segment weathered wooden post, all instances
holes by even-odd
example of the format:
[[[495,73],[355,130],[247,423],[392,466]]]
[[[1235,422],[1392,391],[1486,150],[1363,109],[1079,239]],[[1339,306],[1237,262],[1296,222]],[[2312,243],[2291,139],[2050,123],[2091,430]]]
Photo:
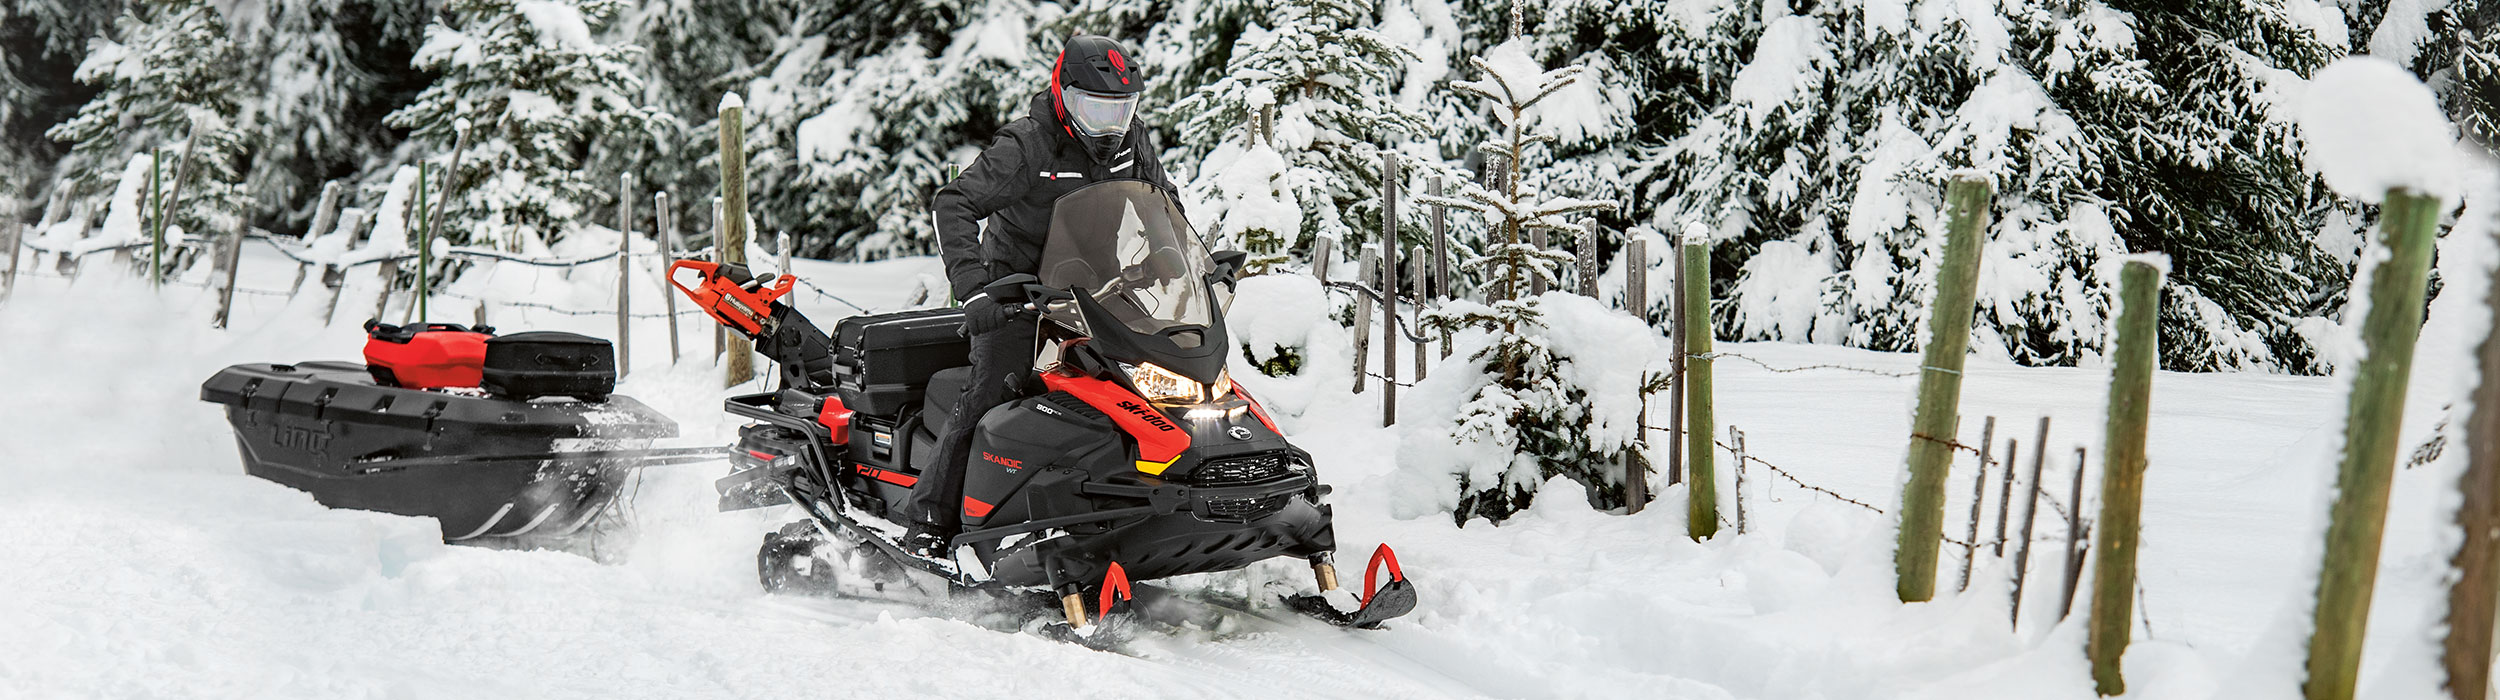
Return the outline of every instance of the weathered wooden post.
[[[1311,257],[1311,267],[1312,275],[1321,283],[1324,294],[1329,281],[1328,273],[1334,252],[1333,247],[1334,239],[1325,235],[1315,237]]]
[[[2446,686],[2454,700],[2489,700],[2494,650],[2495,621],[2500,619],[2500,274],[2495,274],[2487,299],[2495,323],[2479,349],[2481,379],[2471,399],[2473,408],[2465,426],[2468,463],[2458,483],[2463,499],[2456,519],[2464,540],[2452,561],[2458,573],[2448,592],[2447,634],[2444,640],[2443,661],[2447,676]]]
[[[334,258],[324,263],[321,282],[327,292],[327,300],[321,317],[325,325],[333,321],[336,309],[343,293],[347,268],[340,266]],[[374,212],[355,207],[342,213],[342,226],[346,227],[343,233],[350,242],[361,236],[373,220]]]
[[[1383,150],[1383,231],[1378,269],[1378,288],[1382,293],[1382,394],[1383,426],[1394,425],[1396,418],[1397,377],[1400,315],[1398,309],[1400,244],[1397,228],[1397,217],[1399,168],[1395,151]]]
[[[421,323],[429,318],[430,289],[428,275],[433,266],[431,252],[435,229],[448,211],[449,201],[455,188],[461,162],[469,142],[471,124],[464,116],[453,120],[456,137],[449,165],[436,180],[438,191],[435,203],[428,215],[422,217],[419,232],[419,275],[416,293],[418,318]],[[423,188],[421,184],[418,206],[423,207]],[[424,170],[420,170],[420,182],[424,182]]]
[[[213,263],[212,272],[220,278],[218,306],[212,320],[212,327],[222,329],[228,326],[234,294],[239,273],[239,257],[248,221],[242,216],[238,215],[230,232],[222,237],[215,252],[217,256]]]
[[[2063,621],[2071,612],[2072,600],[2079,585],[2081,569],[2086,553],[2079,544],[2084,536],[2082,519],[2085,473],[2088,462],[2086,448],[2076,447],[2076,461],[2067,513],[2068,518],[2066,544],[2063,560],[2065,565],[2062,596],[2059,608],[2059,620]]]
[[[743,101],[736,92],[725,93],[719,109],[720,166],[723,209],[720,247],[723,263],[746,264],[747,204],[743,139]],[[749,381],[754,377],[751,341],[744,336],[733,334],[726,338],[726,386],[738,386]]]
[[[2087,648],[2098,693],[2104,697],[2126,692],[2120,663],[2131,637],[2138,538],[2141,521],[2141,494],[2147,463],[2145,447],[2154,366],[2158,356],[2158,299],[2166,261],[2140,258],[2125,261],[2120,272],[2120,308],[2116,324],[2116,345],[2108,396],[2101,509],[2095,541],[2094,590]]]
[[[1417,329],[1421,330],[1424,311],[1423,304],[1433,300],[1429,282],[1429,270],[1426,259],[1421,255],[1409,257],[1408,278],[1415,295],[1417,307],[1415,313],[1418,318]],[[1429,348],[1428,335],[1413,340],[1413,362],[1415,378],[1419,382],[1427,378]]]
[[[1639,416],[1639,429],[1633,442],[1626,446],[1624,457],[1626,514],[1636,514],[1644,509],[1649,496],[1644,467],[1643,453],[1648,441],[1648,396],[1644,391]],[[1627,265],[1627,294],[1624,307],[1643,323],[1647,324],[1646,309],[1645,240],[1636,236],[1631,240],[1627,261],[1637,260],[1641,262]]]
[[[1937,280],[1908,457],[1909,480],[1903,489],[1899,533],[1895,555],[1898,597],[1902,602],[1920,602],[1933,599],[1945,497],[1944,490],[1951,464],[1958,420],[1958,399],[1974,308],[1981,244],[1987,224],[1991,183],[1965,175],[1949,183],[1947,193],[1950,221]]]
[[[2007,444],[1997,516],[1992,543],[1992,558],[2003,559],[2011,508],[2011,492],[2016,479],[2016,471],[2019,464],[2019,439],[2009,438]]]
[[[1369,351],[1373,303],[1370,295],[1359,292],[1354,295],[1356,307],[1354,322],[1354,393],[1365,392],[1367,376],[1370,372]],[[1360,250],[1356,286],[1366,289],[1371,289],[1375,276],[1374,269],[1377,264],[1377,246],[1367,245]]]
[[[165,223],[168,218],[163,195],[162,148],[150,150],[150,158],[147,208],[150,212],[149,229],[151,239],[148,278],[151,287],[160,286],[162,281],[162,256],[165,232]]]
[[[619,277],[617,283],[617,369],[620,380],[630,372],[630,281],[632,269],[632,241],[634,237],[634,221],[632,204],[634,200],[635,178],[631,173],[622,173],[619,178],[619,192],[617,268]]]
[[[1684,440],[1686,407],[1687,359],[1689,351],[1672,353],[1670,364],[1669,396],[1671,433],[1668,442],[1668,484],[1672,486],[1684,482]],[[1670,241],[1670,264],[1673,287],[1670,291],[1670,310],[1671,342],[1679,346],[1685,344],[1691,332],[1686,325],[1686,281],[1682,237]]]
[[[1595,298],[1599,296],[1597,284],[1599,274],[1596,255],[1598,244],[1597,223],[1594,217],[1589,217],[1585,226],[1579,232],[1577,258],[1579,283],[1578,287],[1580,295]]]
[[[2389,252],[2371,275],[2369,310],[2361,331],[2366,353],[2355,372],[2348,405],[2343,457],[2339,468],[2315,610],[2316,629],[2310,642],[2304,691],[2310,700],[2346,700],[2353,696],[2375,580],[2413,353],[2423,319],[2426,280],[2442,206],[2438,198],[2401,187],[2389,191],[2381,212],[2381,240]]]
[[[0,268],[0,298],[5,298],[14,288],[14,280],[19,259],[19,252],[22,247],[21,237],[25,228],[20,222],[21,212],[10,210],[0,221],[0,246],[6,247],[5,268]]]
[[[2021,530],[2022,541],[2015,556],[2015,570],[2009,616],[2011,624],[2018,629],[2020,611],[2036,519],[2036,510],[2039,496],[2042,490],[2041,477],[2043,472],[2048,431],[2050,421],[2047,416],[2043,416],[2040,425],[2040,432],[2035,444],[2034,458],[2026,488],[2026,517]],[[2009,474],[2011,469],[2011,463],[2009,459]]]
[[[1988,450],[1993,443],[1993,434],[1995,427],[1995,416],[1989,416],[1984,419],[1983,437],[1978,450],[1978,468],[1974,478],[1973,496],[1966,538],[1964,544],[1965,556],[1957,591],[1966,591],[1975,565],[1980,519],[1983,513],[1985,489],[1991,456]]]
[[[661,250],[660,261],[661,285],[660,294],[664,301],[666,316],[666,325],[672,365],[682,358],[681,345],[676,316],[676,293],[668,280],[676,255],[680,247],[673,223],[673,211],[670,207],[670,195],[664,191],[655,194],[655,207],[656,221],[655,242]]]
[[[416,250],[415,285],[412,291],[412,303],[403,308],[403,324],[413,317],[419,324],[425,320],[423,310],[427,302],[428,268],[430,261],[430,242],[427,238],[428,225],[431,212],[428,203],[430,164],[419,160],[415,195],[414,200],[416,225],[412,227],[417,236],[414,245]]]
[[[302,240],[308,244],[327,234],[337,226],[343,186],[339,181],[333,180],[324,183],[314,219]],[[312,267],[310,263],[299,264],[295,280],[289,287],[290,292],[300,289],[307,278]]]
[[[716,264],[725,263],[727,259],[722,240],[725,229],[725,220],[723,216],[723,199],[716,194],[712,199],[711,215],[712,233],[710,261]],[[728,333],[725,326],[714,323],[710,325],[714,338],[714,357],[716,361],[722,358],[728,351],[727,339]]]
[[[1730,425],[1728,431],[1732,470],[1734,477],[1734,496],[1735,526],[1738,533],[1743,534],[1747,531],[1746,486],[1745,474],[1746,470],[1746,447],[1743,434],[1736,426]]]
[[[1682,294],[1687,298],[1683,320],[1683,370],[1689,387],[1686,399],[1687,420],[1684,427],[1690,461],[1688,475],[1688,531],[1697,541],[1717,533],[1717,498],[1713,465],[1712,437],[1715,432],[1712,380],[1710,301],[1709,241],[1707,229],[1695,223],[1687,227],[1682,244]]]
[[[1527,231],[1531,244],[1539,254],[1550,252],[1548,229],[1543,226],[1528,226]],[[1548,289],[1547,275],[1542,272],[1531,276],[1529,283],[1529,296],[1536,296],[1544,294]],[[1536,269],[1543,270],[1543,265],[1539,265]]]
[[[1447,206],[1436,201],[1430,208],[1432,274],[1431,279],[1431,294],[1437,298],[1450,298],[1452,289],[1450,281],[1446,220]],[[1429,178],[1428,194],[1437,200],[1445,195],[1442,175],[1435,174]]]
[[[379,272],[380,286],[375,309],[370,318],[377,319],[384,318],[388,300],[398,274],[400,256],[390,256],[381,263]],[[407,202],[407,208],[397,212],[381,212],[382,216],[401,216],[404,222],[408,217],[419,215],[424,206],[420,197]],[[425,171],[420,169],[420,185]]]
[[[776,236],[777,264],[776,271],[785,276],[790,274],[793,254],[793,244],[787,232],[779,232]]]

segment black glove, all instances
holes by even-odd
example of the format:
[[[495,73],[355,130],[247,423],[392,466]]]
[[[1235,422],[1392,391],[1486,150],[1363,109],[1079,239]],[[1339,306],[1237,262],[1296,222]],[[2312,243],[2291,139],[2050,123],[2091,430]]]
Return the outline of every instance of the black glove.
[[[967,337],[975,336],[998,330],[1008,322],[1008,309],[985,293],[976,295],[962,306],[964,320],[958,332]]]

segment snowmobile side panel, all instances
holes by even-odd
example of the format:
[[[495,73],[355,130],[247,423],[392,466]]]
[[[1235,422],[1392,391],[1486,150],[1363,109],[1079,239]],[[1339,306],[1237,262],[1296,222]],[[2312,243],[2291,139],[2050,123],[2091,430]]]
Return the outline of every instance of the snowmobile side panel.
[[[1082,458],[1093,453],[1117,452],[1123,440],[1110,422],[1071,412],[1052,399],[1037,397],[1017,401],[985,414],[976,432],[965,477],[964,495],[968,499],[963,524],[975,529],[995,515],[1019,518],[1030,516],[1022,503],[1011,503],[1011,499],[1032,474],[1047,466],[1083,467]],[[1004,513],[990,510],[1003,504],[1009,506]]]

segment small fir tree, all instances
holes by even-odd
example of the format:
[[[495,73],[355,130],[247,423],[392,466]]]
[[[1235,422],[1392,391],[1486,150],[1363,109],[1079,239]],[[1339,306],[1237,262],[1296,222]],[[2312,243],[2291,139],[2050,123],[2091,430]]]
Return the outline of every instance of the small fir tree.
[[[74,117],[46,132],[50,138],[70,145],[70,153],[60,169],[76,210],[101,216],[107,197],[117,188],[131,158],[152,149],[164,149],[164,189],[172,190],[182,147],[191,146],[191,172],[174,202],[166,203],[170,225],[193,231],[222,229],[243,204],[236,164],[244,153],[246,135],[236,125],[249,87],[231,66],[240,58],[224,17],[215,5],[204,0],[150,0],[134,3],[115,23],[112,39],[99,40],[79,67],[77,79],[102,89]]]
[[[1489,304],[1454,300],[1427,314],[1427,322],[1442,329],[1480,331],[1490,338],[1480,351],[1468,357],[1484,378],[1450,425],[1425,428],[1434,436],[1458,443],[1473,459],[1401,464],[1402,469],[1453,476],[1458,490],[1452,517],[1460,524],[1479,516],[1498,522],[1529,506],[1543,482],[1560,475],[1588,487],[1598,508],[1620,506],[1620,474],[1609,471],[1620,462],[1621,445],[1601,445],[1590,429],[1593,421],[1586,388],[1572,384],[1567,365],[1580,360],[1555,351],[1542,328],[1546,300],[1519,294],[1532,277],[1556,281],[1556,268],[1573,257],[1525,243],[1521,232],[1537,228],[1577,232],[1570,216],[1609,207],[1611,203],[1556,195],[1542,190],[1544,147],[1554,137],[1538,123],[1535,105],[1587,76],[1579,65],[1547,72],[1531,58],[1524,42],[1513,40],[1472,61],[1483,78],[1454,84],[1453,89],[1483,100],[1495,116],[1502,136],[1486,147],[1501,158],[1495,187],[1465,183],[1455,197],[1419,200],[1476,212],[1500,238],[1468,264],[1496,282]]]

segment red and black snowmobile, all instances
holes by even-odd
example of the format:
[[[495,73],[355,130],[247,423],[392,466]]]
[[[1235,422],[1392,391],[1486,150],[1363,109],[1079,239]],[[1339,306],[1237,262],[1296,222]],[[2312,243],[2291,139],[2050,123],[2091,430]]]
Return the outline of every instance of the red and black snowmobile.
[[[754,420],[731,453],[732,473],[718,482],[723,511],[795,502],[809,517],[765,537],[758,572],[767,589],[908,598],[978,590],[1058,607],[1070,629],[1087,626],[1089,599],[1101,615],[1140,589],[1130,582],[1237,569],[1278,556],[1306,559],[1322,592],[1335,589],[1333,515],[1309,454],[1291,444],[1224,370],[1230,347],[1217,294],[1228,293],[1246,255],[1205,253],[1178,208],[1158,189],[1142,181],[1114,180],[1079,189],[1058,200],[1037,276],[1016,274],[988,288],[1040,327],[1033,366],[1041,384],[981,418],[965,476],[961,531],[935,557],[906,551],[899,506],[938,453],[937,434],[971,373],[957,309],[934,309],[847,318],[830,337],[781,300],[795,280],[728,265],[679,260],[670,280],[727,327],[757,340],[757,351],[782,364],[783,391],[730,398],[727,411]],[[1359,609],[1346,612],[1311,593],[1287,598],[1289,608],[1339,625],[1370,628],[1412,610],[1416,594],[1385,545],[1375,550]],[[1387,581],[1370,581],[1386,564]]]

